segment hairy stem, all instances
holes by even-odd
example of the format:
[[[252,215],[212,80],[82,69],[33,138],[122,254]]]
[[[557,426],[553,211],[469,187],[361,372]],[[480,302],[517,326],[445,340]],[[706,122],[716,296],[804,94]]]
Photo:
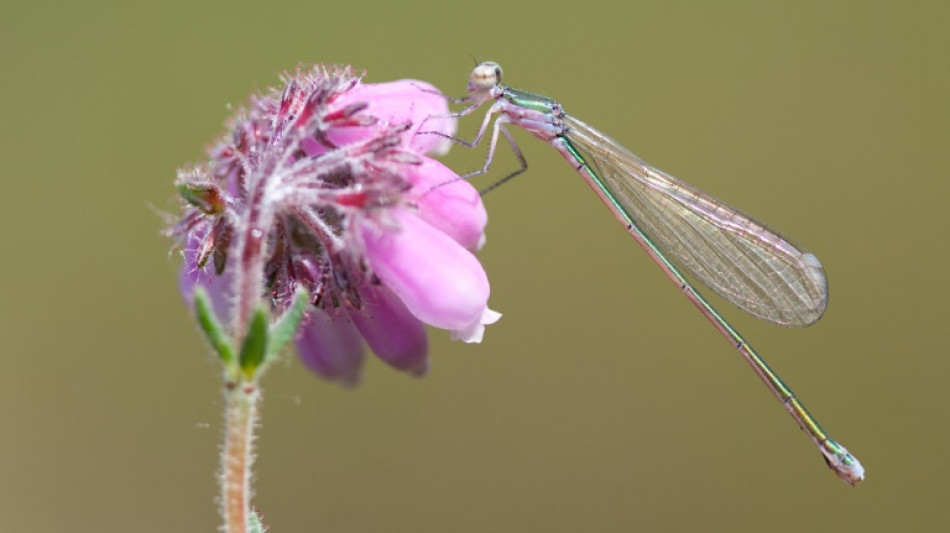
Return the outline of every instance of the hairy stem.
[[[253,432],[256,423],[258,404],[260,400],[259,390],[253,384],[245,383],[237,384],[229,383],[226,395],[226,422],[225,441],[221,459],[221,469],[222,511],[226,533],[247,533],[250,510],[250,478],[253,459]]]
[[[234,334],[241,338],[246,332],[246,328],[251,314],[260,301],[263,284],[265,257],[265,240],[273,222],[273,218],[266,196],[266,183],[259,183],[249,200],[247,212],[239,227],[239,237],[236,254],[238,261],[235,278],[236,311],[234,315]]]

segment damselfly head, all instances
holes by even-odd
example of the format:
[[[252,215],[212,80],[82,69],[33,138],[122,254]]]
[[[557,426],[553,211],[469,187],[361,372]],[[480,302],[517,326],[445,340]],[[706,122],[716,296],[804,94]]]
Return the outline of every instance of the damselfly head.
[[[492,62],[483,62],[475,67],[471,73],[468,88],[469,93],[480,93],[488,91],[500,83],[502,79],[502,69],[499,64]]]

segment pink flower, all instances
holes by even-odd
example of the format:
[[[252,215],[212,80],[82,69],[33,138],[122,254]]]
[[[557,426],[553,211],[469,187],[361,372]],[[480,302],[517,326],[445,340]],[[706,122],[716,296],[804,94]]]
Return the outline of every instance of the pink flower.
[[[363,359],[363,343],[392,367],[420,377],[429,369],[425,324],[450,331],[453,338],[480,343],[486,326],[501,317],[487,307],[490,290],[486,274],[472,252],[482,247],[487,216],[477,191],[452,171],[424,154],[444,152],[448,145],[444,136],[417,133],[425,121],[425,129],[453,135],[456,121],[431,117],[449,113],[445,99],[426,83],[408,80],[381,84],[363,84],[347,70],[315,69],[286,76],[285,89],[253,98],[250,107],[229,124],[229,133],[210,152],[210,163],[179,173],[179,189],[187,203],[181,220],[169,231],[186,245],[181,286],[187,300],[198,283],[206,287],[220,321],[231,324],[231,334],[240,339],[251,311],[263,300],[280,313],[298,288],[308,289],[312,303],[295,340],[302,362],[317,374],[349,386],[358,382]]]

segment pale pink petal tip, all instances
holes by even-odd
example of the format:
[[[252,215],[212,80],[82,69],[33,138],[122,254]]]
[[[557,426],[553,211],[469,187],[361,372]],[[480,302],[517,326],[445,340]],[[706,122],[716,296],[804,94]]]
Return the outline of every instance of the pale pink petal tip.
[[[485,308],[480,318],[465,328],[451,331],[451,336],[452,340],[460,340],[467,343],[480,343],[483,339],[485,326],[493,324],[501,318],[502,314],[487,308]]]

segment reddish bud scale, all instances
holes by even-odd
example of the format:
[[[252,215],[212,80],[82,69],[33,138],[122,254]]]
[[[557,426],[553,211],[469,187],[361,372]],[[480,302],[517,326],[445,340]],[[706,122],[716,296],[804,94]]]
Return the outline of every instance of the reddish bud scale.
[[[334,196],[334,200],[339,206],[361,208],[366,205],[367,195],[363,192],[356,192],[354,193],[343,193]]]

